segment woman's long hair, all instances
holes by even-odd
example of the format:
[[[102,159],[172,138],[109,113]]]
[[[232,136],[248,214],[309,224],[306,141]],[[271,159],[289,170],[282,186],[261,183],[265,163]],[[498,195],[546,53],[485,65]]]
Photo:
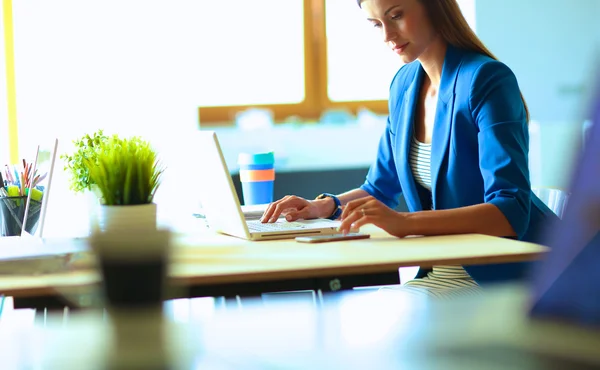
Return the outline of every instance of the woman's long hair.
[[[423,4],[429,17],[431,22],[444,40],[449,44],[461,49],[472,51],[485,55],[495,60],[498,60],[476,35],[470,27],[464,17],[456,0],[418,0]],[[525,110],[527,121],[530,119],[529,110],[522,93],[521,96]],[[356,0],[360,8],[363,0]]]

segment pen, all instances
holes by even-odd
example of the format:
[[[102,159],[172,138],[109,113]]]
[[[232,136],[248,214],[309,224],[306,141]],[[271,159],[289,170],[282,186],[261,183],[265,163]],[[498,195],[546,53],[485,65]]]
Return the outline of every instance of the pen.
[[[31,163],[28,165],[27,172],[27,184],[30,188],[31,185],[31,181],[33,177],[34,177],[32,171],[33,173],[33,163]]]
[[[48,174],[47,172],[41,175],[38,175],[38,178],[34,181],[35,183],[34,187],[38,184],[45,179]]]
[[[14,175],[13,184],[19,186],[20,188],[20,184],[18,172],[16,168],[17,167],[13,167],[13,171]]]
[[[5,174],[6,180],[10,183],[14,182],[13,181],[8,165],[5,165]]]

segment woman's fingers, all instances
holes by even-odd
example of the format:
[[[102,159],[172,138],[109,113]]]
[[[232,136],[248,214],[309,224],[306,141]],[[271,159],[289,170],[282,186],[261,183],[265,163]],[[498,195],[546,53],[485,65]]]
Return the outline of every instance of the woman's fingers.
[[[281,214],[285,209],[288,209],[292,207],[286,203],[290,203],[288,202],[281,202],[275,206],[274,210],[270,218],[267,222],[271,222],[272,223],[277,221]]]
[[[309,219],[310,214],[308,205],[298,210],[294,209],[291,210],[285,213],[285,216],[286,220],[290,222],[295,221],[299,219]]]
[[[368,224],[374,223],[373,221],[373,217],[368,215],[369,214],[362,214],[360,218],[355,221],[351,226],[352,229],[359,229],[363,226],[367,225]]]
[[[260,220],[261,222],[265,223],[269,221],[273,216],[276,211],[278,205],[285,202],[291,197],[287,196],[286,196],[281,199],[271,203],[267,208],[263,214],[263,215]],[[278,214],[277,217],[279,216]]]
[[[302,198],[295,196],[286,196],[280,200],[273,203],[269,206],[261,218],[261,222],[265,223],[270,222],[272,223],[277,221],[284,211],[288,210],[293,211],[300,211],[310,205],[308,201]]]
[[[362,206],[366,203],[370,201],[373,197],[367,197],[359,199],[347,203],[342,213],[341,218],[343,221],[349,215],[356,209]]]
[[[342,233],[346,234],[350,232],[352,228],[353,229],[356,228],[356,222],[361,219],[367,216],[365,215],[367,214],[363,215],[363,208],[358,208],[353,211],[344,218],[338,230]]]

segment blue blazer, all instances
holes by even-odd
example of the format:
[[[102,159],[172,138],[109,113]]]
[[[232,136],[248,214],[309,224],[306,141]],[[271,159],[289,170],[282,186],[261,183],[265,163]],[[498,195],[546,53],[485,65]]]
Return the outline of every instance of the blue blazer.
[[[415,182],[408,159],[421,83],[425,73],[419,61],[404,65],[394,77],[390,90],[388,125],[380,141],[377,159],[370,169],[362,189],[392,208],[397,208],[401,194],[405,198],[409,211],[414,212],[432,208],[437,210],[457,208],[484,203],[494,204],[504,214],[516,233],[519,240],[535,241],[540,226],[557,216],[531,191],[528,164],[528,151],[529,143],[527,119],[516,78],[506,65],[483,55],[448,46],[443,66],[431,148],[431,195]],[[479,283],[495,280],[522,278],[528,265],[520,264],[464,266],[468,273]]]

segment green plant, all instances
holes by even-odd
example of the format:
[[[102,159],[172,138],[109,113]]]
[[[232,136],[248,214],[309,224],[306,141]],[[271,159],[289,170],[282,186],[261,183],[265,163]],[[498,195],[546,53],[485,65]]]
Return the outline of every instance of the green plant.
[[[149,143],[138,137],[123,139],[113,136],[105,143],[97,153],[96,161],[89,158],[86,162],[89,168],[90,179],[96,186],[102,198],[102,203],[106,205],[126,205],[147,204],[152,202],[156,191],[160,183],[160,179],[164,170],[159,162],[156,153]]]
[[[103,130],[98,130],[91,135],[87,134],[80,138],[73,141],[75,148],[74,153],[61,155],[61,159],[65,160],[65,165],[64,170],[70,174],[70,189],[76,192],[81,192],[85,190],[91,190],[94,184],[90,177],[88,162],[96,164],[98,154],[104,144],[109,140],[108,136],[104,135]]]

